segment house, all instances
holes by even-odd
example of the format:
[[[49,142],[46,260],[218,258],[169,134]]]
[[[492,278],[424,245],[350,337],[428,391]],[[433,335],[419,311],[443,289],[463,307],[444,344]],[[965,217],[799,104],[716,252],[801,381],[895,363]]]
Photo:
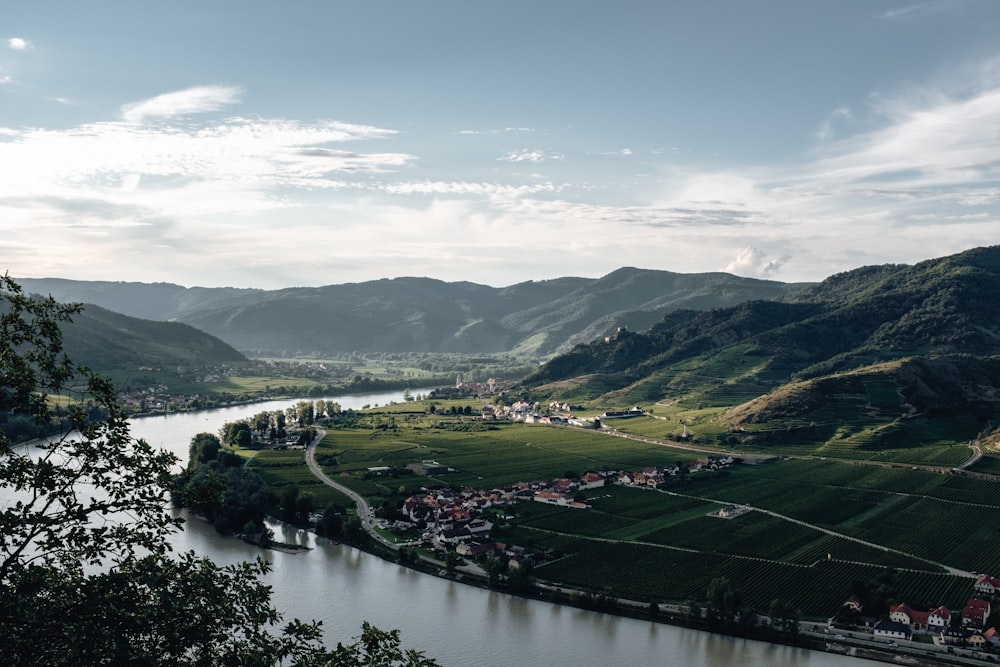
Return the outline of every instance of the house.
[[[991,607],[989,601],[973,598],[969,598],[962,610],[962,625],[975,628],[984,628],[987,620],[991,612]]]
[[[974,585],[974,589],[976,593],[993,597],[1000,591],[1000,579],[991,576],[984,573],[978,575]]]
[[[604,419],[620,419],[641,416],[645,415],[643,408],[638,406],[636,406],[628,410],[622,411],[607,411],[599,418]]]
[[[467,529],[474,535],[488,535],[491,531],[493,526],[491,522],[480,519],[473,519],[466,524]]]
[[[952,645],[964,645],[969,637],[971,637],[976,632],[968,628],[960,627],[947,627],[942,629],[939,638],[941,644]]]
[[[470,541],[458,544],[455,550],[458,555],[465,557],[477,557],[489,554],[493,554],[496,550],[497,546],[495,542],[482,542]]]
[[[419,475],[437,475],[449,473],[449,467],[432,460],[424,460],[419,463],[415,463],[407,464],[407,468]]]
[[[944,628],[949,626],[951,621],[951,609],[941,606],[928,612],[928,620],[927,624],[929,628],[939,629]]]
[[[603,487],[605,484],[605,478],[598,474],[593,472],[588,472],[581,477],[580,484],[580,489],[590,489]]]
[[[905,603],[901,603],[897,605],[890,606],[890,610],[889,619],[894,622],[905,625],[911,625],[911,617],[912,609]]]
[[[540,491],[534,494],[533,501],[549,504],[566,506],[565,505],[571,504],[572,500],[568,494],[551,491]]]
[[[913,609],[905,603],[901,603],[890,607],[890,620],[909,626],[916,629],[928,627],[930,611],[920,611]]]
[[[901,639],[909,639],[911,633],[908,625],[896,622],[891,620],[883,619],[878,622],[873,629],[873,633],[876,638]]]
[[[843,604],[842,606],[847,608],[854,612],[859,613],[863,612],[863,604],[860,598],[855,595],[851,595]],[[729,508],[735,506],[728,506],[724,509],[728,510]],[[720,516],[722,515],[722,511],[720,511]]]

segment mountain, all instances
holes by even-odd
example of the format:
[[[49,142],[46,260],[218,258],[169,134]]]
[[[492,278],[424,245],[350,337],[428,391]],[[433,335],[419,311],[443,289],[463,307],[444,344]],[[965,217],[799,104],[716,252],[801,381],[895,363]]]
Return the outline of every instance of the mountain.
[[[450,352],[473,353],[520,352],[545,356],[610,332],[623,325],[635,330],[644,329],[677,308],[702,309],[721,308],[754,299],[773,299],[796,293],[809,285],[743,278],[723,273],[685,274],[625,267],[598,279],[569,277],[545,281],[530,281],[499,288],[467,282],[446,282],[425,278],[398,278],[312,288],[293,288],[269,291],[226,288],[189,288],[163,283],[155,284],[19,279],[27,291],[51,295],[61,301],[82,301],[134,316],[184,322],[213,335],[240,350],[262,355],[291,356],[354,352]]]
[[[626,331],[581,345],[541,366],[524,384],[540,394],[570,395],[620,404],[664,401],[706,408],[726,408],[724,422],[743,439],[755,439],[753,425],[782,423],[790,435],[801,425],[829,425],[840,419],[840,434],[851,431],[844,423],[892,424],[901,418],[949,418],[963,434],[974,434],[1000,413],[1000,245],[915,264],[866,267],[836,275],[777,300],[748,301],[732,307],[707,311],[678,310],[665,316],[644,333]],[[773,427],[766,437],[776,438]]]
[[[52,296],[62,303],[86,303],[134,317],[151,320],[166,321],[183,319],[184,313],[236,303],[259,296],[263,291],[254,289],[185,287],[169,283],[151,283],[104,281],[80,281],[53,278],[16,280],[26,292]]]
[[[164,367],[173,369],[179,366],[200,367],[247,360],[242,354],[220,340],[185,324],[173,322],[162,322],[140,319],[116,313],[94,305],[85,305],[81,313],[74,315],[71,323],[62,326],[64,350],[74,361],[103,372],[144,367]]]

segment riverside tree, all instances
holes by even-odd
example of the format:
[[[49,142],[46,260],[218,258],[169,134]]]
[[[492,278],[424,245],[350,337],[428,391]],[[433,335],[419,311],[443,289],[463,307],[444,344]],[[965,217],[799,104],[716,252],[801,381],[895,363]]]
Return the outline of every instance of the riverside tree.
[[[0,639],[5,665],[314,665],[343,664],[434,665],[417,652],[400,650],[397,634],[366,629],[354,644],[331,651],[324,648],[318,623],[295,620],[283,624],[261,579],[269,566],[264,560],[221,567],[192,553],[173,554],[167,539],[181,524],[165,510],[167,489],[177,462],[174,456],[130,437],[126,416],[118,406],[112,384],[68,359],[63,352],[60,326],[81,308],[27,296],[6,274],[0,278]],[[9,436],[8,425],[28,419],[40,430],[57,429],[43,446],[20,446]],[[57,420],[54,407],[59,405],[65,414]],[[365,639],[364,651],[351,648]]]

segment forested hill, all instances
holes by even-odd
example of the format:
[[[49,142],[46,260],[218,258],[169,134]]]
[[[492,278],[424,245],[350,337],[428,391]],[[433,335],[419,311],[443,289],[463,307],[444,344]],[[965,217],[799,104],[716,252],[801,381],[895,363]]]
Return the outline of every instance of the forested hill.
[[[754,299],[773,299],[795,293],[808,286],[744,278],[722,273],[685,274],[625,267],[598,279],[569,277],[545,281],[530,281],[499,288],[467,282],[446,282],[424,278],[399,278],[313,288],[294,288],[270,291],[223,288],[185,288],[177,285],[20,279],[25,290],[52,296],[61,301],[83,301],[129,315],[184,322],[217,337],[241,351],[264,355],[289,356],[346,352],[454,352],[473,353],[518,352],[547,355],[607,333],[624,324],[633,330],[642,330],[678,308],[703,310],[728,306]]]
[[[602,339],[580,345],[542,366],[525,383],[541,393],[573,393],[588,399],[603,395],[623,404],[683,400],[706,407],[733,407],[729,417],[734,424],[749,423],[779,414],[813,422],[817,410],[825,409],[824,395],[856,396],[871,410],[871,397],[864,392],[871,382],[888,382],[898,397],[892,417],[915,411],[926,415],[950,409],[985,423],[1000,413],[1000,245],[915,264],[866,267],[836,275],[779,301],[751,301],[733,307],[703,312],[687,310],[670,313],[644,333],[623,332],[609,341]]]
[[[127,316],[92,305],[85,305],[82,312],[73,316],[72,322],[62,327],[64,347],[68,355],[78,363],[103,371],[146,367],[174,369],[179,366],[192,367],[205,367],[227,362],[246,361],[244,355],[215,337],[182,323],[153,321]]]

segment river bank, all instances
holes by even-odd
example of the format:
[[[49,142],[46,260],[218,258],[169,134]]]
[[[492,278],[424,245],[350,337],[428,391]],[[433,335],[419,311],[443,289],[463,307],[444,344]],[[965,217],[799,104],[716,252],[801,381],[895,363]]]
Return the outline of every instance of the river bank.
[[[422,649],[446,666],[473,665],[500,667],[512,664],[601,664],[610,660],[627,664],[682,664],[694,667],[827,667],[876,665],[860,659],[693,630],[683,626],[564,604],[553,604],[537,596],[507,595],[474,583],[471,577],[444,577],[438,568],[424,573],[396,563],[394,555],[375,556],[348,545],[336,543],[294,526],[268,521],[277,541],[302,547],[291,553],[270,550],[262,553],[273,566],[265,581],[272,587],[274,602],[285,618],[315,619],[323,623],[324,635],[333,646],[358,634],[362,622],[399,630],[405,644]],[[191,438],[199,432],[216,432],[225,422],[248,417],[262,409],[273,410],[287,408],[288,402],[224,408],[208,412],[134,420],[132,434],[186,458]],[[218,535],[211,525],[190,517],[185,530],[171,537],[176,552],[194,551],[222,565],[257,559],[261,548]],[[326,397],[348,407],[387,403],[400,398],[392,393]]]

